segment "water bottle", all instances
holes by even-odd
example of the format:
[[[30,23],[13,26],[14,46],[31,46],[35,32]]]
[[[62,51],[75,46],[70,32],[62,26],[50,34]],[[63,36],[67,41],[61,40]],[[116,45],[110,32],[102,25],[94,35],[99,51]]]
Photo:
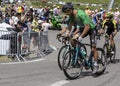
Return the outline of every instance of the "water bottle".
[[[84,56],[86,56],[86,54],[85,50],[82,49],[81,51]]]

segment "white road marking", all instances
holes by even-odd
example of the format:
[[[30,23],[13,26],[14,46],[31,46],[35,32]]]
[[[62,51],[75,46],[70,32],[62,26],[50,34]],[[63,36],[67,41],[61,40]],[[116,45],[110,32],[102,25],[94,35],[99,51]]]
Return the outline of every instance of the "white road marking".
[[[18,64],[27,63],[36,62],[44,60],[45,59],[38,59],[36,60],[27,61],[21,62],[14,62],[2,63],[0,64]]]
[[[49,86],[61,86],[65,84],[71,82],[66,80],[62,80],[57,82],[56,82]]]

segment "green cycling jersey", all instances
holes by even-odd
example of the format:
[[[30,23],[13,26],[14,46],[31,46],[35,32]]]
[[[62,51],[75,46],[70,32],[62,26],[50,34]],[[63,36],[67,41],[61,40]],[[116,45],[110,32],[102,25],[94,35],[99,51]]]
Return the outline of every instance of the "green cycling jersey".
[[[77,26],[79,26],[79,28],[82,28],[86,25],[90,25],[90,28],[93,29],[95,28],[95,25],[90,18],[85,12],[81,10],[77,10],[77,14],[74,18],[72,14],[70,17],[69,22],[72,23],[76,23]]]

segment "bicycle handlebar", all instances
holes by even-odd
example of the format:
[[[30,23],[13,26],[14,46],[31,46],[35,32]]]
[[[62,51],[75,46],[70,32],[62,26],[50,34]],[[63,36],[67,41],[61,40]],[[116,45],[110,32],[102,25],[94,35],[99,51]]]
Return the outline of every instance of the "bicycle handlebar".
[[[64,43],[65,45],[67,40],[68,42],[70,39],[70,37],[68,36],[57,36],[58,41]],[[60,39],[61,38],[63,39]]]

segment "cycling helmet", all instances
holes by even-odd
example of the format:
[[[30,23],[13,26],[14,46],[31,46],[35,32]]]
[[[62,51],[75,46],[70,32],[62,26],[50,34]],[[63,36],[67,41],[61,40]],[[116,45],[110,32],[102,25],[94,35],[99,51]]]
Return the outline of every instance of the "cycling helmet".
[[[107,13],[106,16],[108,18],[113,18],[113,14],[111,13]]]
[[[62,8],[62,11],[65,12],[70,11],[68,10],[73,9],[73,5],[72,2],[68,2],[64,4]]]

